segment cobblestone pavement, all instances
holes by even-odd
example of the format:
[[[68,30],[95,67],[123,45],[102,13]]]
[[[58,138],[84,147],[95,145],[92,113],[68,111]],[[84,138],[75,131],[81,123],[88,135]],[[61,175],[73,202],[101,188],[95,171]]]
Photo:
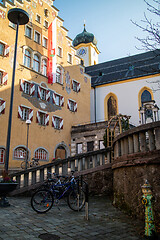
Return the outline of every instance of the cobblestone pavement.
[[[75,212],[70,209],[64,202],[59,205],[59,210],[57,206],[53,206],[51,210],[47,213],[43,214],[38,214],[34,211],[32,209],[30,205],[30,197],[10,197],[9,201],[12,206],[4,208],[0,208],[0,239],[11,240],[23,240],[27,239],[34,240],[42,239],[49,240],[118,240],[122,239],[125,240],[142,240],[143,238],[138,234],[138,230],[143,228],[142,223],[127,216],[119,210],[113,207],[111,202],[108,198],[104,197],[91,197],[89,200],[89,218],[88,222],[85,218],[85,209],[79,212]]]

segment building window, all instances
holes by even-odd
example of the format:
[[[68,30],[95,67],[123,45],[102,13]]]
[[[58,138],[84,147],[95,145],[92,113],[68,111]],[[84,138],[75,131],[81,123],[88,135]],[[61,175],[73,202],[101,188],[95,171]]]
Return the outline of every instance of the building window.
[[[22,79],[20,81],[20,91],[21,91],[26,94],[31,95],[31,96],[34,95],[35,91],[35,84]]]
[[[8,73],[1,71],[0,72],[0,85],[7,85],[8,75]]]
[[[4,164],[5,150],[4,148],[0,148],[0,164]]]
[[[76,148],[76,153],[79,154],[83,153],[83,148],[81,147],[83,147],[82,144],[83,143],[77,143]]]
[[[73,112],[77,112],[77,103],[75,101],[68,99],[68,104],[67,105],[69,110]]]
[[[99,149],[104,149],[106,147],[104,145],[104,141],[102,140],[100,140],[99,143]]]
[[[44,27],[48,29],[49,24],[48,21],[45,20],[44,23]]]
[[[57,55],[60,57],[62,57],[62,48],[60,47],[58,47]]]
[[[117,103],[115,98],[113,97],[115,96],[110,96],[108,100],[108,104],[107,102],[108,108],[108,119],[109,119],[117,114]]]
[[[3,73],[4,72],[0,71],[0,85],[4,84],[3,83]]]
[[[49,10],[48,9],[44,9],[44,13],[45,17],[48,17],[49,15]]]
[[[24,64],[26,67],[31,68],[31,54],[29,50],[25,49],[24,58]]]
[[[54,127],[54,128],[59,130],[62,129],[63,129],[63,119],[57,116],[53,116],[52,119],[52,127]]]
[[[141,99],[141,104],[143,107],[143,103],[146,102],[153,100],[152,99],[151,93],[147,90],[145,90],[142,92]]]
[[[0,55],[4,56],[4,52],[5,46],[4,44],[0,42]]]
[[[36,20],[39,24],[41,22],[41,18],[37,13],[36,18]]]
[[[38,148],[35,152],[34,156],[36,159],[43,160],[48,160],[48,152],[46,150],[42,148]]]
[[[6,102],[2,99],[0,97],[0,115],[3,114],[5,114],[5,110]]]
[[[56,93],[56,99],[55,104],[59,106],[60,106],[60,95],[57,95]]]
[[[36,54],[35,53],[33,60],[33,70],[37,71],[35,72],[40,72],[40,59],[38,55]]]
[[[47,76],[47,61],[48,60],[44,59],[42,61],[42,74],[45,76]]]
[[[59,67],[57,67],[56,74],[56,82],[60,84],[63,84],[62,71],[63,70]]]
[[[26,149],[22,147],[19,147],[15,149],[14,152],[14,158],[17,159],[25,160],[26,158]]]
[[[43,47],[47,48],[48,46],[48,39],[44,37],[43,38]]]
[[[32,28],[28,26],[26,26],[25,31],[25,36],[26,36],[31,39],[32,37]]]
[[[30,94],[30,84],[28,82],[24,82],[24,93],[28,94],[29,96]]]
[[[44,88],[40,86],[38,86],[38,98],[42,99],[40,100],[48,101],[49,103],[50,97],[50,90]]]
[[[16,24],[13,23],[9,21],[9,26],[14,29],[16,29]]]
[[[78,92],[80,91],[80,83],[76,82],[78,81],[72,80],[72,85],[73,91]]]
[[[19,118],[24,121],[29,120],[31,120],[32,122],[33,116],[33,110],[28,107],[24,106],[20,105],[22,106],[18,106],[18,118]]]
[[[68,61],[71,65],[72,63],[72,55],[68,53]]]
[[[49,125],[49,115],[46,113],[41,111],[37,111],[37,123],[39,123],[39,125],[43,125],[44,126]]]
[[[64,106],[64,97],[54,92],[53,95],[53,103],[57,105],[58,106],[62,106],[60,107]]]
[[[40,40],[41,37],[41,36],[39,32],[35,31],[34,40],[36,43],[40,44],[42,42],[40,41],[41,39]]]

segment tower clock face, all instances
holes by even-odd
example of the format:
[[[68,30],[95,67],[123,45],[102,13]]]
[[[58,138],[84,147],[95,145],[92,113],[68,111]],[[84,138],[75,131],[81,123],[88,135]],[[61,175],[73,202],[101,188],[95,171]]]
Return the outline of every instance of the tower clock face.
[[[78,55],[80,56],[84,56],[87,52],[87,49],[85,48],[80,48],[78,51]]]

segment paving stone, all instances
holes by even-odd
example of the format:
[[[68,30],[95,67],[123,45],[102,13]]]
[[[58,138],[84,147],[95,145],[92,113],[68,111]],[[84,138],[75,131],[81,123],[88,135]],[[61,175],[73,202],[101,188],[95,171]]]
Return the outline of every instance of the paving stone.
[[[119,239],[128,240],[142,240],[142,237],[139,236],[137,232],[137,227],[141,228],[141,232],[145,225],[141,223],[137,220],[136,221],[125,215],[120,210],[113,207],[111,201],[106,197],[94,197],[90,198],[89,207],[89,222],[85,218],[85,211],[77,212],[72,211],[65,203],[59,205],[60,211],[55,205],[47,214],[38,214],[34,212],[30,205],[30,198],[26,197],[12,197],[8,199],[11,205],[11,206],[5,209],[1,208],[0,219],[1,226],[0,227],[0,239],[9,240],[25,240],[29,239],[34,240],[40,240],[39,235],[43,233],[49,233],[54,234],[60,237],[60,240],[121,240]]]

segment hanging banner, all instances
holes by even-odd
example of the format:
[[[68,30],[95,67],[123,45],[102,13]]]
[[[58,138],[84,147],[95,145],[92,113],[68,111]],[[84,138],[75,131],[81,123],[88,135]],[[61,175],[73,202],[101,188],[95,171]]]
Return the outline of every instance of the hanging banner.
[[[56,82],[56,31],[57,33],[56,24],[56,17],[50,25],[48,29],[48,56],[47,69],[48,83],[50,83],[51,84]]]

